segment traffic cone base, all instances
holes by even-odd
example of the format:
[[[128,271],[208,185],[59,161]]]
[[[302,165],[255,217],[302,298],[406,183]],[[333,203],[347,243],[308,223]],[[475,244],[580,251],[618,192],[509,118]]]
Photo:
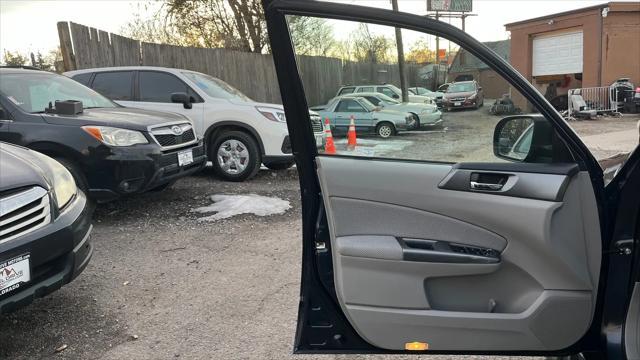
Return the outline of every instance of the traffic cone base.
[[[329,118],[328,117],[325,119],[324,130],[325,142],[324,153],[327,154],[336,154],[336,149],[331,131],[330,126]]]
[[[347,149],[350,150],[355,150],[355,149],[357,145],[357,138],[356,133],[354,116],[352,115],[350,119],[350,123],[347,136]]]

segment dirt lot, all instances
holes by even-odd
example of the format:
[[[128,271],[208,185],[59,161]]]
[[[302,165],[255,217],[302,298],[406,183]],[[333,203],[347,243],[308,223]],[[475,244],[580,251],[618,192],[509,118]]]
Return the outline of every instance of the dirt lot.
[[[252,181],[240,184],[220,182],[214,179],[209,169],[200,174],[181,180],[165,192],[148,194],[97,207],[94,220],[94,257],[85,272],[73,283],[24,309],[0,318],[0,359],[33,359],[44,358],[77,359],[280,359],[344,358],[340,356],[291,356],[299,291],[300,231],[298,183],[295,170],[276,172],[264,170]],[[488,115],[464,124],[459,118],[463,113],[448,114],[447,131],[400,135],[391,141],[406,140],[418,151],[445,151],[452,148],[461,160],[482,159],[486,154],[477,154],[488,145],[483,136],[476,136],[476,143],[462,144],[454,136],[463,133],[490,133],[497,119]],[[283,215],[264,217],[244,215],[214,222],[198,221],[203,215],[190,212],[193,208],[210,204],[208,195],[225,193],[275,196],[290,201],[292,208]],[[635,128],[634,121],[621,121],[621,127]],[[354,357],[370,359],[403,359],[402,357]],[[57,355],[53,350],[65,343],[68,347]],[[585,124],[585,132],[598,132]],[[430,357],[430,359],[451,359],[460,357]],[[370,138],[369,146],[381,145]],[[386,146],[387,152],[401,145]]]

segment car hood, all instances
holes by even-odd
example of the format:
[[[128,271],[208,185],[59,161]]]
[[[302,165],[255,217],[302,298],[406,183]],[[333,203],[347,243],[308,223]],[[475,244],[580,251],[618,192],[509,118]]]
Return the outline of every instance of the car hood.
[[[52,124],[61,125],[69,125],[82,126],[86,125],[109,126],[142,131],[146,131],[148,127],[165,123],[174,122],[190,122],[187,118],[182,115],[175,113],[125,107],[117,107],[115,108],[105,108],[85,109],[82,114],[74,115],[42,114],[45,121]]]
[[[475,91],[471,91],[469,92],[464,92],[446,93],[444,94],[443,98],[447,99],[452,98],[464,97],[468,97],[475,94]]]
[[[0,157],[2,160],[2,171],[0,171],[0,193],[8,190],[15,189],[27,186],[39,185],[46,189],[50,188],[44,177],[43,171],[39,168],[41,161],[34,155],[32,150],[0,142]]]

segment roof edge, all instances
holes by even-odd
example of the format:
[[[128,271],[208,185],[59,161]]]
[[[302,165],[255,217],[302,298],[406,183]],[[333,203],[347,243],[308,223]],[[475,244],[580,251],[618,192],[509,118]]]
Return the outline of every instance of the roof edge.
[[[547,15],[529,19],[527,19],[510,23],[504,24],[505,27],[510,27],[528,23],[538,21],[544,20],[560,16],[576,14],[574,13],[578,12],[582,12],[604,8],[613,3],[608,1],[608,3],[604,3],[587,7],[575,9],[557,13]]]

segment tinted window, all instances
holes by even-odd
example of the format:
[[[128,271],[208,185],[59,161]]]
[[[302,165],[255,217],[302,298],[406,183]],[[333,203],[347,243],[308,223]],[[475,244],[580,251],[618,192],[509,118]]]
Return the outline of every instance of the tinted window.
[[[90,78],[91,78],[92,74],[93,73],[81,73],[83,74],[78,74],[71,77],[71,78],[80,83],[86,86],[88,86]]]
[[[356,91],[360,93],[365,92],[374,92],[374,88],[372,87],[361,87]]]
[[[124,71],[122,72],[111,72],[97,73],[93,81],[92,88],[107,97],[113,100],[132,100],[132,84],[133,72],[129,71]]]
[[[381,101],[377,98],[373,96],[366,96],[365,98],[373,104],[377,106]]]
[[[181,92],[192,94],[187,85],[175,76],[170,74],[158,72],[143,71],[139,73],[139,81],[140,101],[155,102],[160,102],[171,103],[171,93]]]
[[[346,88],[342,88],[339,92],[338,95],[341,95],[353,93],[355,89],[354,87],[344,87]]]

